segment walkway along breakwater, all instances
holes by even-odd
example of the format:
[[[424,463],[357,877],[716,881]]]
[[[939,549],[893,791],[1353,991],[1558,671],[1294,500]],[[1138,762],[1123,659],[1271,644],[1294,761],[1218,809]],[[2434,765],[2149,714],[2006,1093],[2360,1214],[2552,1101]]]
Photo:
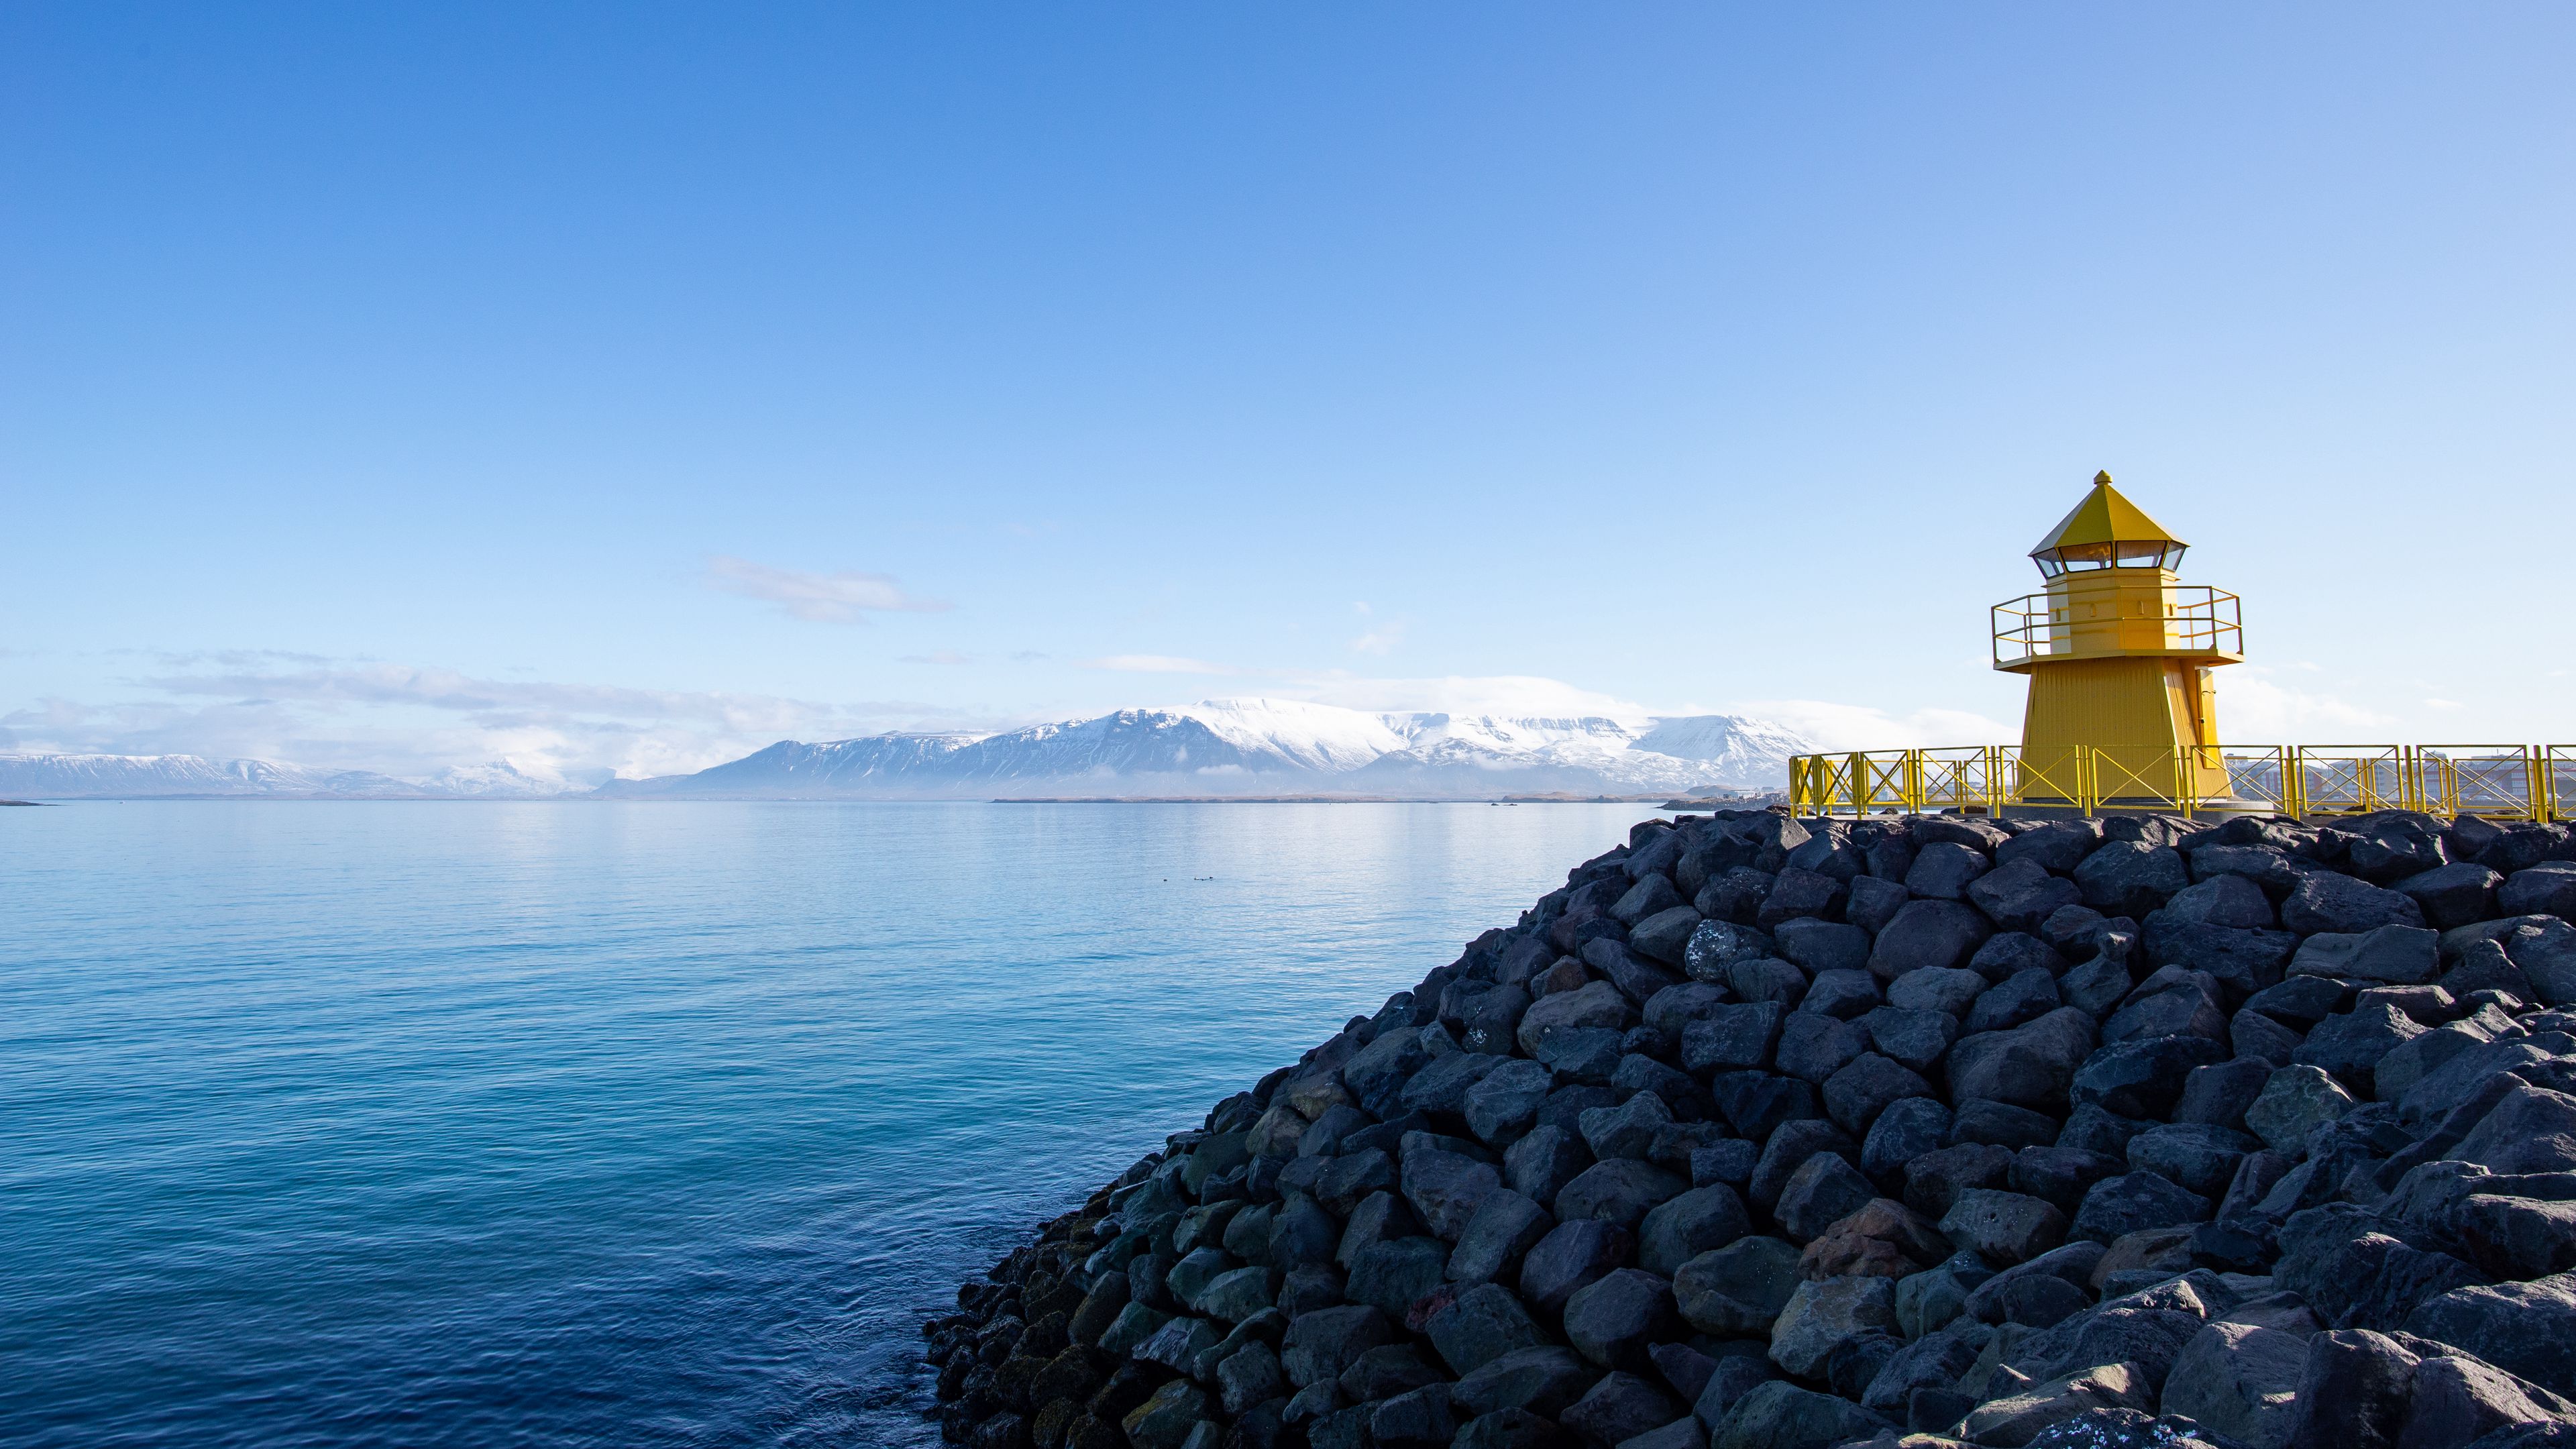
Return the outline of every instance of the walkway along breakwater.
[[[2340,819],[1912,815],[1832,819],[1762,809],[1646,822],[1520,916],[1168,1141],[996,1265],[924,1329],[945,1438],[985,1449],[1536,1449],[1816,1449],[1836,1445],[2554,1446],[2576,1444],[2576,848],[2568,826],[2389,811]]]

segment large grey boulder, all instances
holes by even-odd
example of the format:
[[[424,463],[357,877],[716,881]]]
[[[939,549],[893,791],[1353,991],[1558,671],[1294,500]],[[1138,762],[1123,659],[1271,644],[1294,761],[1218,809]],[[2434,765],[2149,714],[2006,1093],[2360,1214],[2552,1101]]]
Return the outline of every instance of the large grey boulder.
[[[1909,972],[1927,967],[1951,967],[1963,964],[1994,930],[1981,913],[1958,901],[1924,899],[1907,902],[1877,935],[1867,967],[1882,981],[1894,981]]]
[[[1691,905],[1677,903],[1637,921],[1631,929],[1628,945],[1638,955],[1663,965],[1678,968],[1686,959],[1687,943],[1703,920],[1702,914]]]
[[[1990,983],[1976,970],[1953,967],[1924,967],[1909,972],[1888,983],[1887,1002],[1898,1009],[1937,1012],[1956,1016],[1966,1011],[1987,991]]]
[[[1756,1385],[1738,1397],[1709,1433],[1709,1449],[1818,1449],[1868,1439],[1889,1426],[1883,1418],[1846,1399],[1776,1380]]]
[[[1797,1284],[1771,1328],[1770,1358],[1791,1376],[1809,1380],[1822,1378],[1826,1360],[1837,1347],[1866,1333],[1892,1333],[1895,1329],[1893,1280],[1881,1276],[1835,1278]]]
[[[1620,1267],[1569,1295],[1562,1311],[1566,1340],[1589,1360],[1606,1368],[1644,1369],[1650,1367],[1645,1350],[1650,1343],[1673,1333],[1676,1313],[1671,1283],[1665,1277],[1639,1269]]]
[[[2576,919],[2576,862],[2562,860],[2545,862],[2514,872],[2496,892],[2496,904],[2506,916],[2549,915],[2565,920]],[[2441,923],[2447,925],[2466,924],[2461,921]]]
[[[1964,899],[1969,885],[1991,868],[1991,862],[1983,851],[1967,845],[1947,842],[1936,842],[1919,847],[1903,882],[1909,892],[1916,897],[1956,901]]]
[[[2052,972],[2045,969],[2033,968],[2018,971],[1984,991],[1976,998],[1959,1030],[1964,1034],[2006,1030],[2028,1023],[2063,1004]]]
[[[2430,926],[2444,930],[2493,917],[2497,914],[2498,890],[2504,879],[2484,866],[2464,861],[2431,869],[2398,881],[2395,888],[2415,901]],[[2507,915],[2539,911],[2560,914],[2545,905],[2514,905],[2505,907]]]
[[[1897,1102],[1871,1124],[1865,1138],[1860,1165],[1872,1177],[1902,1172],[1908,1161],[1939,1149],[1948,1139],[1954,1121],[1952,1112],[1934,1097],[1912,1097]]]
[[[1968,884],[1967,898],[1999,927],[2008,932],[2033,932],[2060,908],[2081,903],[2080,890],[2072,881],[2050,874],[2034,862],[2022,861],[2002,866]]]
[[[2294,1065],[2272,1072],[2256,1100],[2245,1112],[2246,1127],[2274,1149],[2293,1150],[2317,1128],[2347,1114],[2360,1104],[2325,1069],[2312,1065]]]
[[[1660,874],[1646,874],[1610,907],[1609,914],[1623,925],[1634,928],[1638,922],[1654,914],[1685,903],[1670,879]]]
[[[1515,1271],[1520,1261],[1555,1225],[1552,1216],[1533,1199],[1517,1191],[1502,1189],[1487,1195],[1467,1225],[1447,1259],[1446,1276],[1452,1281],[1469,1284],[1494,1280]]]
[[[1133,1449],[1181,1449],[1193,1430],[1211,1408],[1207,1394],[1188,1378],[1180,1378],[1163,1385],[1123,1418],[1120,1425]]]
[[[1750,1231],[1750,1221],[1739,1195],[1723,1184],[1713,1184],[1689,1190],[1647,1212],[1638,1234],[1638,1264],[1651,1273],[1670,1277],[1694,1257],[1742,1238]]]
[[[2389,924],[2421,927],[2425,924],[2420,907],[2408,896],[2341,873],[2321,871],[2304,875],[2281,904],[2281,922],[2291,930],[2306,936],[2321,933],[2358,934]]]
[[[1778,1070],[1819,1085],[1869,1048],[1869,1033],[1856,1023],[1820,1013],[1800,1010],[1785,1017],[1776,1049]]]
[[[1511,1188],[1550,1211],[1560,1189],[1592,1164],[1593,1159],[1573,1130],[1541,1124],[1513,1143],[1505,1154],[1504,1169]]]
[[[2280,982],[2301,938],[2287,931],[2257,928],[2239,928],[2176,919],[2169,909],[2152,913],[2144,924],[2142,946],[2146,961],[2153,966],[2179,965],[2203,972],[2241,994],[2257,992]]]
[[[2062,1245],[2068,1232],[2068,1218],[2054,1206],[2036,1197],[1990,1189],[1971,1189],[1960,1192],[1940,1221],[1940,1229],[1958,1248],[1972,1250],[1989,1263],[2008,1265],[2028,1261]]]
[[[1774,1212],[1790,1179],[1818,1152],[1833,1152],[1856,1164],[1860,1161],[1859,1146],[1843,1130],[1828,1120],[1813,1119],[1786,1123],[1770,1134],[1763,1147],[1747,1187],[1747,1200],[1763,1212]]]
[[[1518,1284],[1523,1298],[1542,1312],[1558,1312],[1574,1292],[1627,1261],[1635,1235],[1616,1224],[1596,1219],[1578,1219],[1559,1223],[1530,1248],[1519,1267]]]
[[[1454,1372],[1464,1375],[1512,1351],[1545,1345],[1547,1336],[1513,1292],[1490,1281],[1467,1289],[1426,1318],[1424,1331],[1435,1349]]]
[[[1872,1185],[1844,1157],[1832,1152],[1816,1152],[1790,1177],[1774,1209],[1774,1215],[1791,1238],[1803,1244],[1823,1234],[1833,1223],[1863,1207],[1877,1195]]]
[[[2276,848],[2260,845],[2204,844],[2190,854],[2189,865],[2195,882],[2221,875],[2236,875],[2252,881],[2275,900],[2287,895],[2304,875],[2321,868],[2311,862],[2290,856]]]
[[[2159,920],[2177,924],[2201,924],[2240,929],[2270,928],[2277,924],[2277,916],[2269,898],[2255,882],[2242,875],[2223,873],[2208,876],[2178,893],[2161,908],[2145,917],[2143,923],[2151,936]]]
[[[1405,1083],[1397,1099],[1404,1111],[1444,1114],[1451,1117],[1463,1116],[1466,1093],[1487,1075],[1512,1058],[1485,1052],[1457,1051],[1437,1057]]]
[[[2133,1168],[2162,1176],[2196,1194],[2213,1200],[2225,1193],[2246,1154],[2257,1148],[2257,1140],[2244,1132],[2212,1124],[2178,1123],[2153,1126],[2131,1138],[2128,1147],[2128,1161]]]
[[[1301,1388],[1336,1378],[1364,1353],[1391,1341],[1393,1332],[1383,1312],[1365,1304],[1317,1309],[1291,1319],[1279,1353],[1290,1382]]]
[[[1557,1194],[1554,1210],[1561,1222],[1600,1217],[1634,1232],[1650,1209],[1680,1194],[1687,1186],[1679,1177],[1634,1158],[1602,1161],[1580,1174]]]
[[[1535,1123],[1540,1109],[1557,1085],[1553,1074],[1544,1064],[1525,1058],[1513,1058],[1490,1070],[1464,1093],[1464,1115],[1469,1128],[1482,1141],[1502,1147],[1524,1135]]]
[[[2070,1236],[2106,1244],[2135,1231],[2208,1221],[2211,1210],[2210,1199],[2193,1193],[2162,1176],[2147,1172],[2134,1172],[2096,1182],[2087,1192],[2070,1228]]]
[[[1683,1064],[1696,1073],[1768,1067],[1787,1011],[1778,1001],[1716,1006],[1702,1019],[1688,1023],[1679,1035]]]
[[[1953,1099],[1983,1098],[2031,1108],[2054,1109],[2064,1105],[2079,1069],[2095,1048],[2094,1018],[2079,1009],[2064,1006],[2018,1028],[1963,1037],[1951,1049],[1946,1072]]]
[[[2440,971],[2437,931],[2404,925],[2387,925],[2356,934],[2317,934],[2302,942],[2287,969],[2292,976],[2313,976],[2401,985],[2430,983]]]
[[[1744,1237],[1724,1247],[1697,1255],[1674,1274],[1673,1285],[1677,1306],[1683,1318],[1701,1332],[1726,1337],[1766,1336],[1799,1283],[1800,1250],[1776,1237]]]
[[[1453,1442],[1457,1421],[1450,1402],[1450,1390],[1446,1384],[1435,1384],[1409,1390],[1377,1402],[1367,1417],[1369,1441],[1379,1449],[1444,1449]]]
[[[2094,850],[2075,870],[2074,880],[2082,894],[2083,903],[2106,914],[2142,918],[2191,885],[2188,869],[2181,855],[2170,847],[2115,839]]]
[[[2094,1103],[2113,1113],[2138,1120],[2165,1120],[2180,1097],[2191,1070],[2229,1058],[2230,1048],[2200,1036],[2165,1036],[2137,1039],[2106,1046],[2091,1054],[2073,1075],[2068,1098],[2076,1107]]]
[[[1929,1069],[1944,1055],[1961,1031],[1960,1021],[1948,1013],[1879,1006],[1858,1018],[1875,1050],[1917,1072]]]
[[[1425,1225],[1441,1238],[1453,1241],[1461,1234],[1487,1196],[1501,1187],[1501,1175],[1494,1166],[1456,1152],[1433,1150],[1407,1151],[1402,1168],[1403,1195]]]
[[[2215,981],[2204,974],[2169,966],[2160,969],[2133,992],[2102,1026],[2100,1039],[2106,1044],[2147,1037],[2176,1036],[2201,1036],[2217,1042],[2228,1039],[2229,1018],[2219,1004]]]
[[[1445,1282],[1449,1254],[1448,1245],[1434,1238],[1416,1236],[1383,1241],[1359,1252],[1351,1266],[1344,1294],[1351,1302],[1376,1307],[1392,1320],[1401,1320],[1412,1304]]]
[[[2427,1030],[2389,1002],[2369,1002],[2352,1011],[2328,1018],[2311,1031],[2293,1057],[2295,1062],[2319,1067],[2366,1090],[2374,1089],[2374,1066],[2389,1052]]]
[[[1683,968],[1693,980],[1713,983],[1724,982],[1726,967],[1738,961],[1760,959],[1772,955],[1772,943],[1767,934],[1749,925],[1722,920],[1707,920],[1695,928],[1685,947]]]
[[[1834,970],[1859,970],[1865,966],[1871,946],[1870,934],[1857,925],[1808,918],[1783,921],[1773,930],[1779,955],[1812,973]]]
[[[1614,1371],[1606,1374],[1582,1398],[1558,1415],[1560,1422],[1587,1444],[1609,1446],[1636,1444],[1641,1437],[1687,1416],[1682,1403],[1640,1373]]]
[[[1690,981],[1667,988],[1648,1000],[1643,1009],[1643,1024],[1677,1042],[1691,1023],[1711,1017],[1726,1008],[1731,998],[1726,988],[1710,983]]]
[[[1451,1390],[1452,1403],[1468,1418],[1511,1409],[1552,1417],[1580,1398],[1600,1375],[1569,1349],[1552,1344],[1507,1351],[1461,1376]]]
[[[1855,1019],[1881,1004],[1882,996],[1878,981],[1864,970],[1830,969],[1816,972],[1799,1007],[1803,1013],[1817,1013],[1844,1020]]]
[[[1608,981],[1595,981],[1572,991],[1552,994],[1532,1004],[1523,1014],[1515,1036],[1524,1056],[1539,1057],[1539,1043],[1546,1034],[1556,1030],[1590,1028],[1623,1030],[1637,1021],[1636,1008]]]
[[[1846,921],[1867,931],[1873,936],[1882,931],[1912,895],[1898,880],[1864,876],[1851,881],[1845,907]]]
[[[2114,1363],[2077,1370],[1990,1400],[1978,1406],[1965,1420],[1965,1431],[1977,1444],[2013,1449],[2032,1444],[2045,1429],[2102,1409],[2123,1409],[2152,1414],[2156,1404],[2155,1391],[2133,1364]]]
[[[2102,840],[2099,821],[2084,819],[2049,822],[2029,827],[1992,847],[1999,867],[2026,861],[2054,873],[2070,873]]]
[[[2269,1081],[2273,1068],[2262,1062],[2241,1058],[2196,1068],[2186,1078],[2185,1089],[2174,1110],[2175,1122],[2204,1123],[2242,1130],[2246,1114]]]
[[[2164,1379],[2164,1413],[2176,1413],[2245,1443],[2247,1449],[2285,1449],[2298,1405],[2298,1381],[2308,1365],[2308,1340],[2282,1330],[2222,1320],[2196,1332]]]
[[[1924,1078],[1900,1062],[1875,1052],[1862,1054],[1833,1074],[1824,1084],[1822,1095],[1830,1118],[1853,1134],[1865,1133],[1878,1116],[1902,1099],[1933,1096],[1933,1090]]]
[[[1622,1158],[1643,1160],[1648,1158],[1657,1133],[1675,1120],[1660,1095],[1641,1090],[1619,1105],[1587,1109],[1579,1114],[1577,1125],[1583,1139],[1595,1157],[1604,1161]]]
[[[2410,1313],[2404,1328],[2410,1333],[2459,1347],[2483,1360],[2560,1395],[2576,1396],[2576,1274],[2563,1273],[2528,1282],[2462,1287],[2427,1300]]]

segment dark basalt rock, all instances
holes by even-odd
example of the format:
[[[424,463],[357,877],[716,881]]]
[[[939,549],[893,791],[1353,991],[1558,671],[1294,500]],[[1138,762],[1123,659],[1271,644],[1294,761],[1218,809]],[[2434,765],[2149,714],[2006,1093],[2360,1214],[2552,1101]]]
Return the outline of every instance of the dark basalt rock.
[[[1998,822],[1958,817],[1799,822],[1759,810],[1644,824],[1527,914],[1231,1099],[1038,1232],[924,1327],[925,1395],[947,1441],[1001,1449],[1429,1449],[1488,1446],[1710,1449],[1896,1441],[1903,1429],[2002,1444],[2575,1445],[2576,1010],[2575,839],[2563,828],[2385,814],[2318,828],[2287,820]]]

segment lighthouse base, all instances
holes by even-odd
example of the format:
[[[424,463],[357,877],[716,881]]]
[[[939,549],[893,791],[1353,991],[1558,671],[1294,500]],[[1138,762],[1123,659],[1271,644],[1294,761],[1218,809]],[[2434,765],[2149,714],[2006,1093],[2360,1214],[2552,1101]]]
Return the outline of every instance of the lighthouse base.
[[[2211,668],[2185,659],[2135,656],[2039,661],[2030,666],[2019,793],[2025,800],[2066,799],[2224,799],[2234,792],[2218,757]],[[2081,756],[2092,778],[2056,780]]]

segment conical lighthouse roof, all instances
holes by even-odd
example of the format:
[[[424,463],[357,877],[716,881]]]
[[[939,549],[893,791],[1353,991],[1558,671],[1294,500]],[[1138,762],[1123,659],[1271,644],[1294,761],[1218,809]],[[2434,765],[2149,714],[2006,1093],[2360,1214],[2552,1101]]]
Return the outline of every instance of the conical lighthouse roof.
[[[2097,473],[2092,490],[2031,550],[2034,558],[2068,549],[2119,543],[2168,543],[2180,546],[2185,544],[2114,488],[2108,471]]]

